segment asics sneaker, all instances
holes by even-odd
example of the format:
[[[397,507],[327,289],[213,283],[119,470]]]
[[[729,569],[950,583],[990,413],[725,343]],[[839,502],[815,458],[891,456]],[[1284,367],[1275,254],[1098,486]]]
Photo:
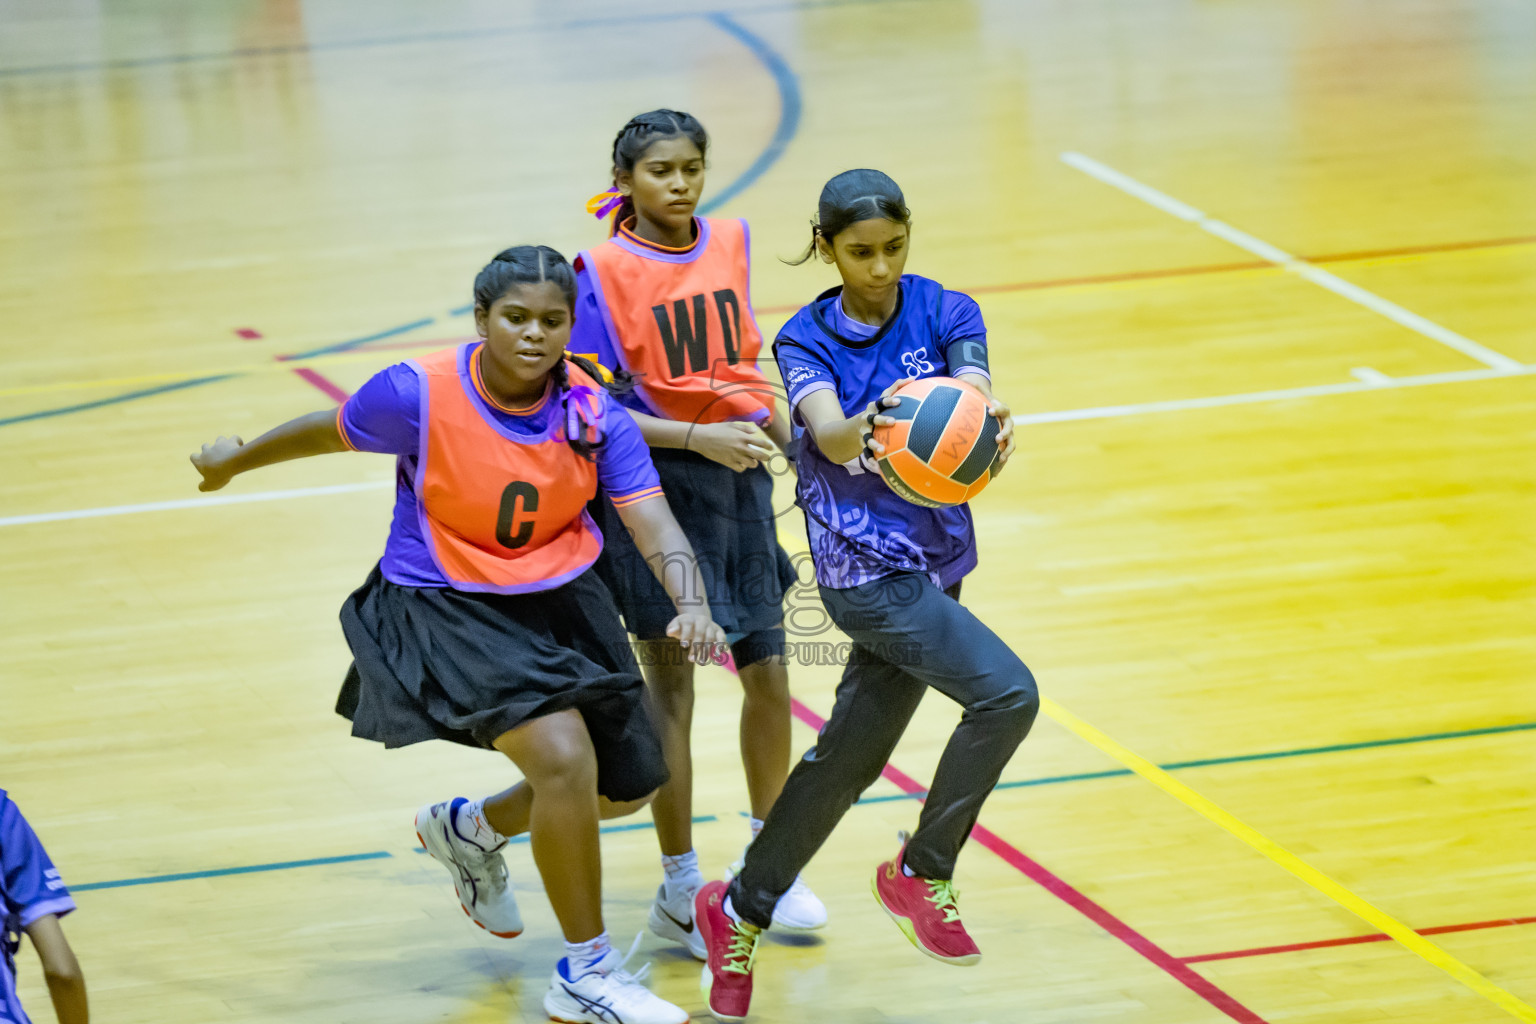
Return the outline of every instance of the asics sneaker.
[[[568,1024],[686,1024],[690,1016],[687,1011],[658,997],[642,984],[649,973],[649,963],[632,974],[623,969],[639,945],[641,936],[637,936],[628,953],[620,958],[617,950],[611,950],[596,970],[572,980],[568,958],[562,958],[557,965],[543,1002],[544,1009],[551,1019]]]
[[[415,824],[416,834],[426,852],[450,871],[462,909],[472,921],[492,934],[504,938],[517,937],[523,930],[523,923],[509,883],[508,873],[501,851],[506,842],[490,849],[466,836],[457,825],[458,810],[469,801],[460,797],[424,807],[416,813]]]

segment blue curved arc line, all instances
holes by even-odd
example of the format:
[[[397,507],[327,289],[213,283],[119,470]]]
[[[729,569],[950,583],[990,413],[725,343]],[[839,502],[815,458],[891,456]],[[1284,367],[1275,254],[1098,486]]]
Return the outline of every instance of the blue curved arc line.
[[[766,147],[746,170],[700,208],[700,212],[707,214],[749,188],[779,159],[799,129],[802,103],[798,79],[785,60],[764,40],[723,12],[714,12],[703,16],[742,43],[761,62],[773,77],[779,94],[780,116],[773,136]],[[185,380],[89,402],[41,410],[0,420],[0,427],[19,423],[77,413],[234,378],[243,374],[224,374]],[[436,318],[425,318],[361,337],[291,355],[289,359],[299,359],[345,351],[373,341],[406,332],[431,323]],[[468,312],[471,306],[451,313]]]
[[[779,122],[769,143],[752,164],[736,179],[700,207],[700,212],[707,214],[720,207],[751,186],[780,158],[790,142],[798,132],[802,113],[802,99],[798,79],[783,57],[762,38],[751,32],[726,13],[715,12],[708,15],[708,20],[743,44],[772,75],[779,93],[780,105]]]

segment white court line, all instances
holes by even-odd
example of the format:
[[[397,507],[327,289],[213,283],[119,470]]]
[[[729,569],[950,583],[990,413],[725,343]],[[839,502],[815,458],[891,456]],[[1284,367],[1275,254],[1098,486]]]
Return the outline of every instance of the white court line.
[[[1390,385],[1392,378],[1371,367],[1354,367],[1351,372],[1356,379],[1372,385]]]
[[[1519,366],[1513,371],[1486,369],[1394,378],[1379,374],[1380,380],[1367,376],[1364,380],[1227,395],[1017,415],[1012,418],[1020,426],[1050,423],[1119,418],[1150,414],[1272,402],[1342,394],[1368,392],[1536,375],[1536,366]],[[308,497],[383,488],[394,481],[377,481],[237,495],[193,498],[154,503],[103,507],[0,518],[0,527],[139,513]]]
[[[1488,348],[1278,248],[1237,229],[1085,155],[1071,151],[1061,154],[1062,162],[1169,213],[1338,295],[1373,311],[1407,328],[1458,351],[1494,369],[1514,371],[1522,367],[1518,361]]]
[[[382,488],[391,485],[394,481],[372,481],[363,483],[343,484],[305,488],[230,495],[217,495],[141,504],[111,506],[7,517],[0,518],[0,527],[162,511],[289,499],[293,498],[345,493]]]
[[[1381,380],[1364,380],[1199,398],[1020,415],[1014,416],[1014,423],[1022,425],[1124,417],[1154,413],[1262,403],[1349,393],[1367,392],[1534,375],[1536,367],[1516,364],[1515,370],[1482,369],[1396,378],[1381,376]]]

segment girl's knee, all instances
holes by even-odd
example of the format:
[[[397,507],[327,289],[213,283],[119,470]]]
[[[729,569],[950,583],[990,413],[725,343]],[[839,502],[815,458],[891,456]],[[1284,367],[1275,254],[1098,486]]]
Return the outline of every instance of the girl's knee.
[[[1040,704],[1038,689],[1034,676],[1021,661],[1006,679],[1000,680],[996,691],[990,696],[967,707],[968,712],[998,715],[1017,720],[1027,728],[1038,715]]]
[[[536,793],[548,793],[552,790],[579,792],[596,789],[597,765],[595,756],[590,744],[570,743],[551,744],[544,752],[536,767],[528,773],[528,781]]]

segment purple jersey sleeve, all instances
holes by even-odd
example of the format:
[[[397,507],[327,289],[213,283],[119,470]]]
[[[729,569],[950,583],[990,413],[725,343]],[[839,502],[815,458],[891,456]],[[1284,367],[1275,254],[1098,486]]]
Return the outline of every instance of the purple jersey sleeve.
[[[568,348],[571,352],[591,359],[613,370],[622,368],[617,348],[609,334],[604,312],[590,278],[592,271],[586,268],[578,257],[577,274],[577,299]]]
[[[617,508],[662,494],[657,472],[639,428],[627,411],[609,396],[604,395],[607,406],[605,412],[606,438],[598,453],[598,475],[600,483]]]
[[[964,372],[978,373],[990,379],[986,347],[986,329],[979,306],[972,297],[959,292],[944,291],[940,300],[939,331],[939,347],[945,358],[948,372],[952,377]]]
[[[409,364],[401,363],[387,368],[374,375],[344,403],[338,415],[338,426],[344,442],[353,450],[392,454],[416,454],[419,442],[420,396],[420,377]]]
[[[46,851],[18,809],[0,791],[0,895],[3,895],[5,916],[14,919],[22,929],[47,915],[65,915],[77,908]]]
[[[788,405],[792,411],[805,396],[819,390],[837,391],[836,380],[831,369],[820,355],[807,348],[794,343],[791,339],[781,336],[774,348],[775,357],[788,394]]]

